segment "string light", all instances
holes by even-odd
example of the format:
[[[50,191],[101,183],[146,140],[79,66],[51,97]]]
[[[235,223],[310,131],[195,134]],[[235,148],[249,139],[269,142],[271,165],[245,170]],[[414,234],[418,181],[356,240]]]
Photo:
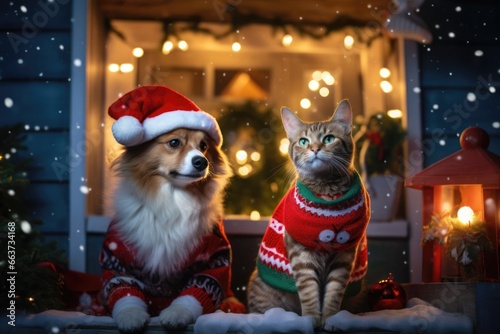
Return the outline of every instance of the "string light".
[[[138,47],[137,47],[132,50],[132,52],[133,56],[137,58],[139,58],[143,56],[144,54],[144,50],[142,48]]]
[[[260,211],[253,210],[250,214],[250,219],[254,221],[255,221],[259,220],[261,216],[259,212]]]
[[[350,35],[346,35],[344,39],[344,47],[348,50],[352,49],[354,42],[354,38]]]
[[[241,44],[238,42],[234,42],[232,45],[232,50],[235,52],[239,52],[241,49]]]
[[[457,212],[457,217],[459,221],[463,224],[469,224],[472,222],[474,215],[474,213],[472,209],[468,206],[462,206]]]
[[[396,119],[397,118],[402,118],[403,115],[401,110],[397,109],[392,109],[387,111],[387,115],[392,118]]]
[[[290,46],[293,41],[293,37],[289,34],[285,34],[282,39],[282,45],[286,47]]]
[[[174,45],[171,41],[167,40],[168,41],[165,41],[162,47],[162,52],[164,55],[168,55],[171,51],[173,49]]]
[[[129,73],[133,71],[134,69],[134,68],[133,64],[129,63],[124,63],[120,65],[120,72],[125,73]]]
[[[389,81],[385,80],[384,80],[380,82],[380,86],[383,92],[385,93],[389,93],[393,90],[393,86],[392,85]]]
[[[110,72],[113,72],[114,73],[119,71],[120,70],[120,66],[118,64],[114,63],[113,63],[111,64],[110,64],[108,68]]]
[[[303,109],[307,109],[311,107],[311,101],[309,99],[305,98],[304,98],[300,101],[300,105]]]
[[[385,79],[386,78],[390,77],[391,73],[391,72],[388,68],[384,67],[380,69],[379,74],[381,77]]]
[[[323,87],[319,90],[319,94],[323,97],[327,97],[328,96],[330,92],[328,88],[327,87]]]
[[[320,85],[319,82],[313,79],[309,82],[308,86],[311,91],[316,91],[318,90]]]
[[[184,40],[180,40],[177,45],[179,49],[183,51],[187,51],[189,47],[188,43]]]

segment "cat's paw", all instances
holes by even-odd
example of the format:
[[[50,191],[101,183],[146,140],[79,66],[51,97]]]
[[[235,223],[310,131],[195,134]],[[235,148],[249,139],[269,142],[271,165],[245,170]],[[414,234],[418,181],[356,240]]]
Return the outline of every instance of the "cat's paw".
[[[131,306],[132,307],[126,307],[117,312],[112,314],[115,321],[120,332],[126,333],[130,333],[137,332],[143,329],[148,321],[150,317],[148,313],[144,308]]]
[[[202,313],[203,310],[201,305],[198,300],[191,296],[182,296],[173,301],[171,305],[166,308],[160,313],[159,318],[161,324],[165,327],[171,329],[179,329],[187,327],[189,324],[193,324],[196,320]]]

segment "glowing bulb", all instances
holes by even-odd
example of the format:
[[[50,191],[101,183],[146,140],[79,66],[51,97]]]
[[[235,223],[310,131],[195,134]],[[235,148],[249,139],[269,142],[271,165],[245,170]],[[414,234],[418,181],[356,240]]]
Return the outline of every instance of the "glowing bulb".
[[[174,46],[172,42],[167,40],[168,41],[165,41],[162,47],[162,52],[164,55],[168,55],[170,53]]]
[[[464,206],[460,208],[457,213],[457,217],[460,222],[464,224],[468,224],[472,222],[474,215],[474,213],[472,209],[468,206]]]
[[[348,35],[344,37],[344,47],[349,50],[352,49],[354,42],[354,38],[352,36]]]
[[[110,72],[116,73],[117,72],[120,70],[120,66],[118,64],[114,63],[110,64],[108,68]]]
[[[319,94],[323,97],[327,97],[329,94],[329,89],[327,87],[323,87],[319,90]]]
[[[289,142],[288,138],[282,138],[280,142],[280,144],[279,149],[282,154],[285,155],[288,153],[289,143]]]
[[[139,58],[143,56],[144,54],[144,50],[142,48],[138,47],[137,47],[132,50],[132,52],[133,56],[137,58]]]
[[[243,164],[246,163],[248,156],[247,152],[244,150],[240,150],[236,152],[236,159],[239,164]]]
[[[392,118],[402,118],[403,115],[401,110],[397,109],[392,109],[387,111],[387,115]]]
[[[391,75],[391,71],[387,68],[384,67],[380,69],[379,74],[382,78],[387,78]]]
[[[309,99],[305,98],[304,98],[300,101],[300,105],[303,109],[307,109],[311,107],[311,101]]]
[[[238,42],[234,42],[232,45],[232,50],[235,52],[239,52],[241,49],[241,44]]]
[[[330,74],[331,73],[325,72],[329,74],[325,75],[323,75],[322,78],[324,82],[328,85],[333,85],[335,81],[334,77]]]
[[[250,156],[251,160],[254,161],[259,161],[261,157],[261,154],[258,152],[252,152],[252,154]]]
[[[255,210],[253,210],[250,214],[250,219],[254,221],[256,221],[260,219],[260,217],[261,217],[259,212]]]
[[[120,72],[125,73],[129,73],[133,71],[134,69],[134,68],[133,64],[128,63],[124,63],[120,65]]]
[[[312,75],[312,78],[317,81],[320,81],[322,78],[322,72],[320,71],[314,71]]]
[[[380,86],[383,92],[385,93],[389,93],[393,90],[393,86],[392,85],[389,81],[385,80],[383,80],[382,82],[381,80]]]
[[[309,82],[308,86],[311,91],[315,91],[319,89],[319,82],[313,79]]]
[[[252,167],[248,164],[243,166],[239,168],[238,169],[238,174],[242,176],[247,176],[252,171]]]
[[[189,46],[187,42],[183,40],[180,40],[177,45],[180,50],[184,51],[188,50]]]
[[[293,43],[293,37],[289,34],[287,34],[283,36],[282,43],[283,46],[287,46],[291,45],[292,41]]]

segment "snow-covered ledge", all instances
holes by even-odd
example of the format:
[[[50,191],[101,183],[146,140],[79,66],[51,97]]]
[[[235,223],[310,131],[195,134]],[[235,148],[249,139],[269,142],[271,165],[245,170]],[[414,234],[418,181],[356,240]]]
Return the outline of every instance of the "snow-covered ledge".
[[[224,220],[224,224],[225,230],[228,235],[263,235],[267,226],[269,218],[264,218],[257,220],[250,220],[249,216],[229,215]],[[369,222],[367,233],[368,237],[405,238],[408,236],[408,223],[403,220],[396,220],[388,222]],[[106,231],[110,222],[111,218],[106,216],[91,215],[87,219],[87,233],[91,233],[104,234]]]

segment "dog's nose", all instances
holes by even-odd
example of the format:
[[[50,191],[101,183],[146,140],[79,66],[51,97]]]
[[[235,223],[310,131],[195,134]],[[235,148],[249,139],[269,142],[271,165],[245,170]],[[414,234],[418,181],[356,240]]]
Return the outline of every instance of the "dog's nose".
[[[196,156],[192,158],[192,164],[195,169],[199,171],[202,171],[206,169],[208,165],[208,162],[206,158],[202,156]]]

